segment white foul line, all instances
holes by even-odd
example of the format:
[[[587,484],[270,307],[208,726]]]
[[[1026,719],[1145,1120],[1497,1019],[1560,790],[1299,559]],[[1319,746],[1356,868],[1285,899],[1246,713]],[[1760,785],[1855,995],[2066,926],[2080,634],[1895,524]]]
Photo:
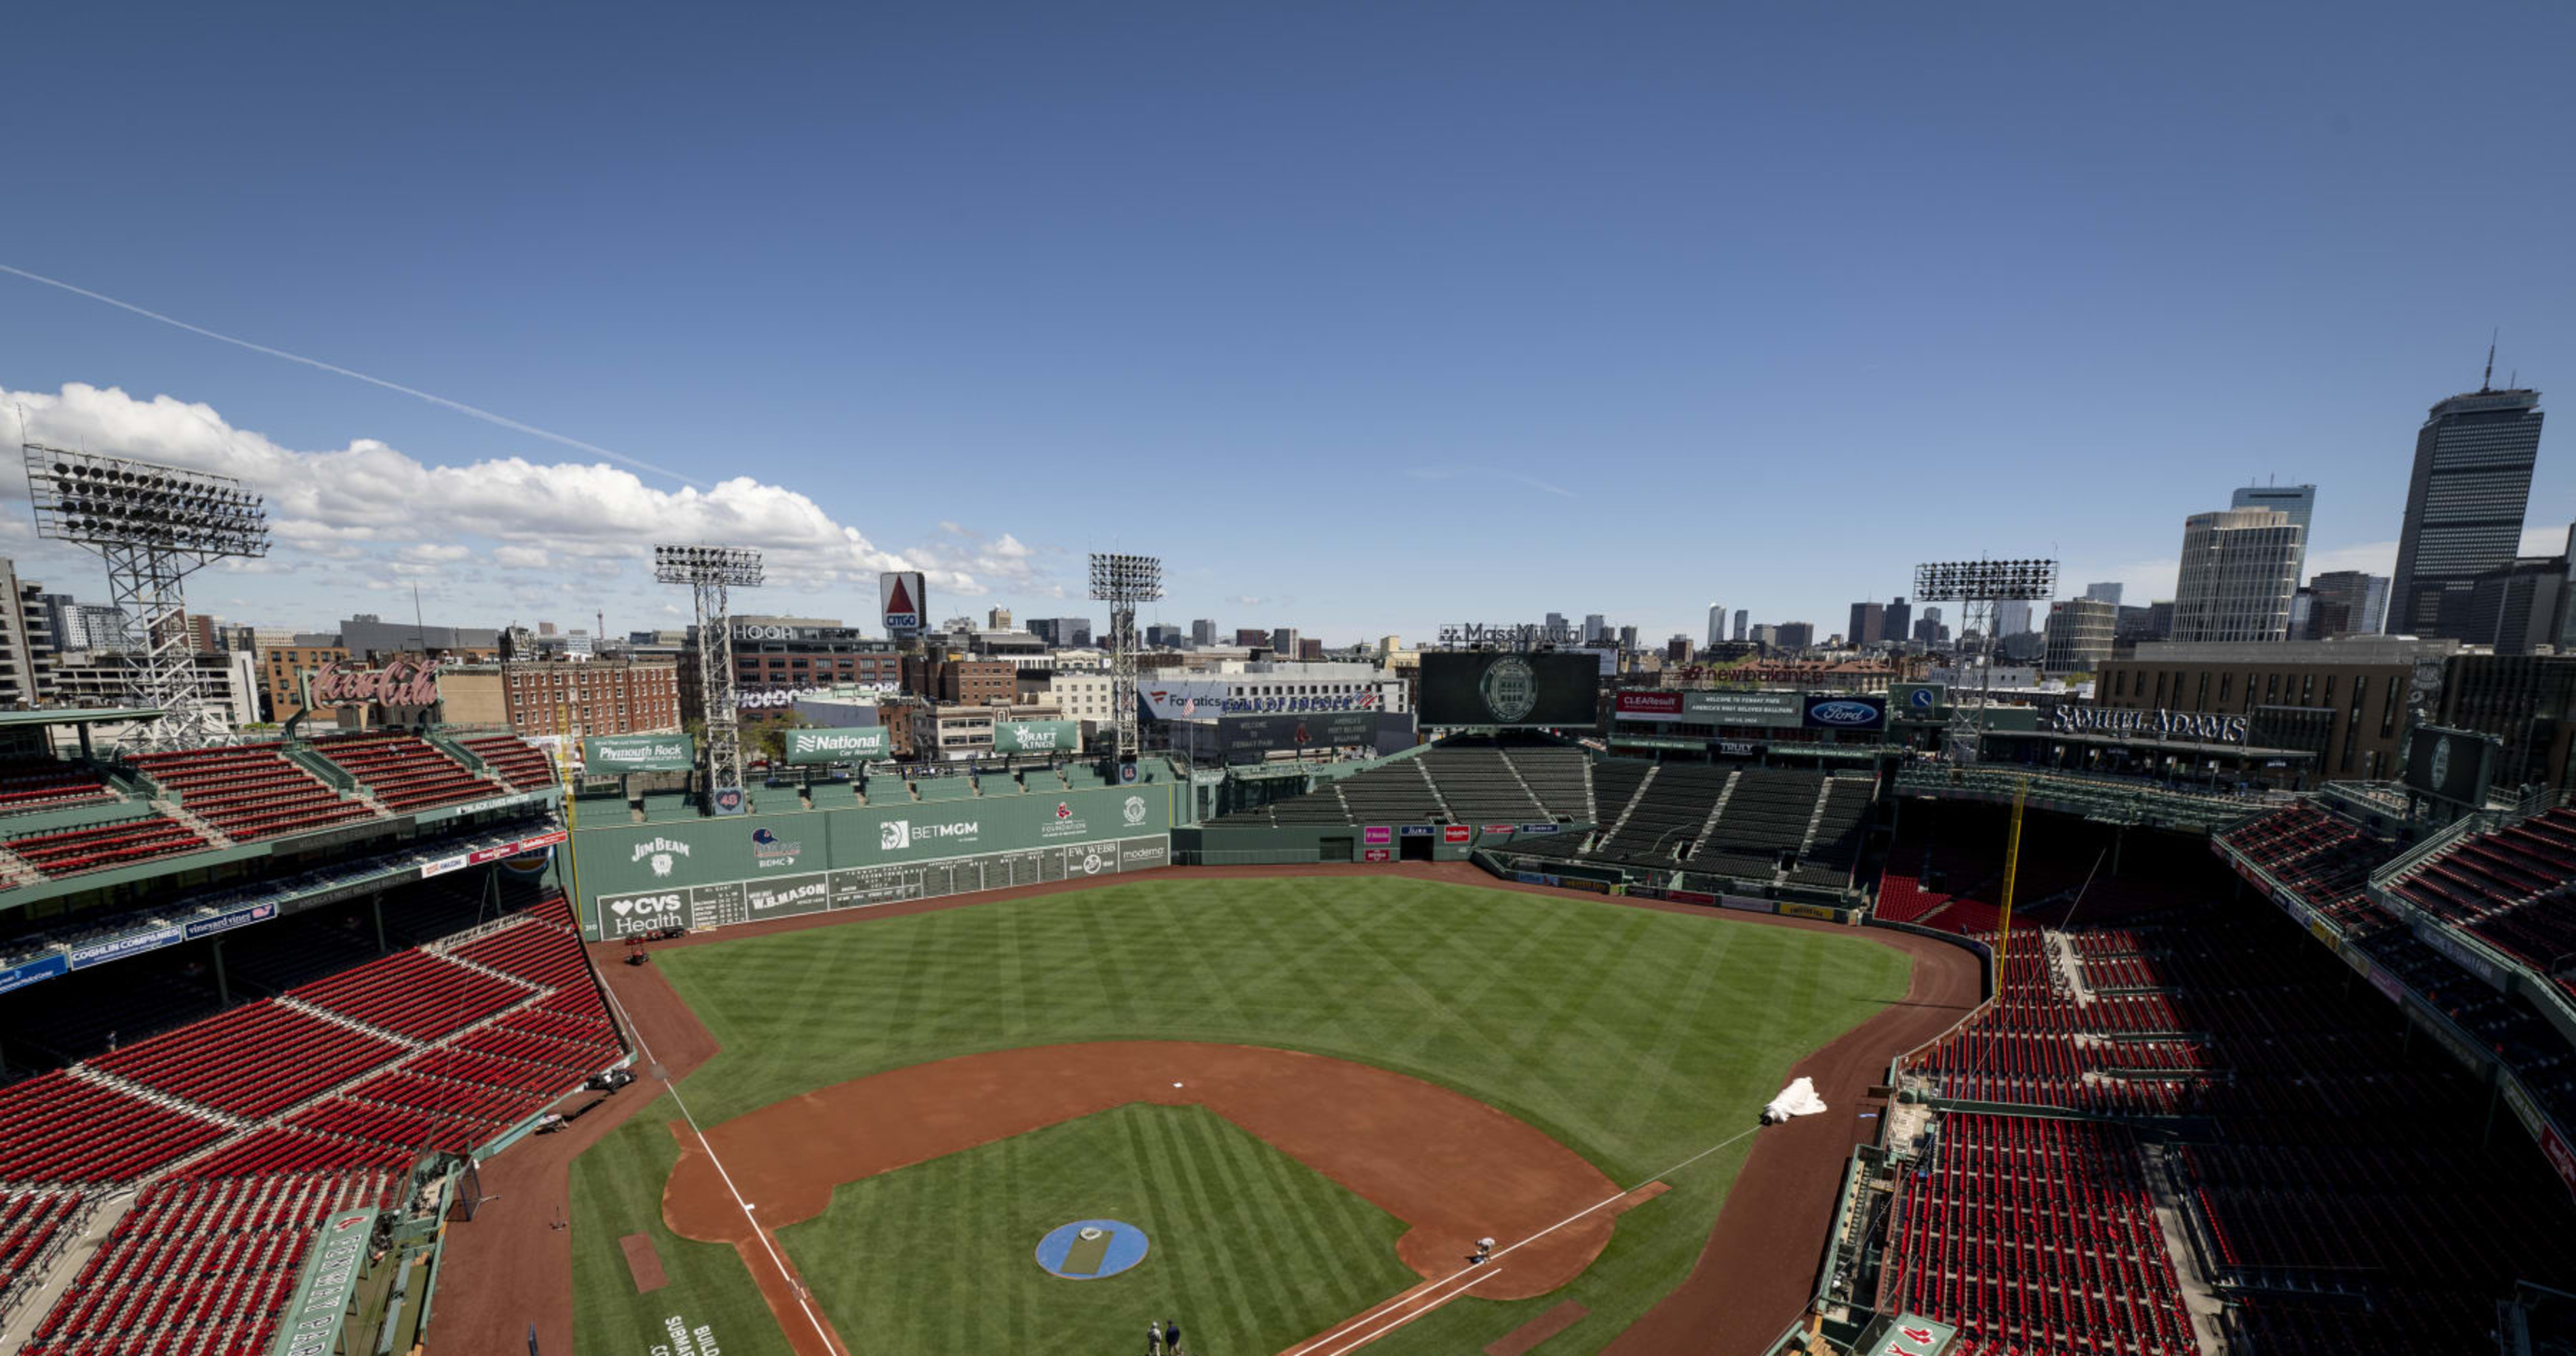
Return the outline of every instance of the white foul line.
[[[1428,1287],[1415,1287],[1348,1321],[1353,1324],[1370,1319],[1420,1293],[1436,1290],[1472,1272],[1485,1271],[1504,1256],[1624,1198],[1638,1187],[1619,1192],[1498,1251],[1485,1263],[1470,1265],[1430,1283]],[[1701,1151],[1661,1172],[1648,1176],[1639,1187],[1673,1174],[1749,1136],[1762,1127],[1757,1125]],[[1292,1349],[1281,1356],[1306,1356],[1329,1338],[1329,1334]],[[1324,1356],[1339,1356],[1352,1348],[1344,1346],[1320,1354]],[[1446,1298],[1454,1298],[1470,1287],[1463,1286]]]
[[[744,1213],[763,1249],[788,1285],[800,1309],[808,1319],[828,1352],[843,1351],[807,1303],[801,1286],[797,1284],[752,1212],[752,1206],[744,1200],[688,1108],[674,1081],[666,1077],[664,1086],[677,1105],[730,1194]],[[640,1030],[603,976],[599,981],[601,988],[624,1022],[637,1047],[648,1063],[653,1062],[649,1046]]]
[[[1497,1273],[1488,1263],[1478,1268],[1480,1275],[1431,1303],[1409,1313],[1400,1314],[1390,1321],[1371,1329],[1325,1355],[1339,1356],[1371,1341],[1377,1336],[1415,1320],[1465,1294],[1470,1288]],[[1437,1284],[1448,1284],[1445,1280]]]

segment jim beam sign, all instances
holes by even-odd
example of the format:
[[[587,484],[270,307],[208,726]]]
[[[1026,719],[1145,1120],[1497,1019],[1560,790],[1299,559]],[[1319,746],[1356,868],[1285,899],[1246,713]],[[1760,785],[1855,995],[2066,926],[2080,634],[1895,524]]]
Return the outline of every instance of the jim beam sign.
[[[372,669],[355,666],[344,660],[333,660],[304,674],[305,709],[318,709],[373,706],[388,712],[426,712],[440,702],[437,661],[400,657]]]

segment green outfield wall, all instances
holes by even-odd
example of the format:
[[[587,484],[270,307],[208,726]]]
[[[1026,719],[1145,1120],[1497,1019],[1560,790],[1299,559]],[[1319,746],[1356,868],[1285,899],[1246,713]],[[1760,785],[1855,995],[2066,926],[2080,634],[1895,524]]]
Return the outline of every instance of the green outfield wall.
[[[593,940],[615,940],[672,926],[716,927],[816,912],[1157,868],[1170,864],[1173,783],[978,798],[580,828],[572,838],[584,933]]]

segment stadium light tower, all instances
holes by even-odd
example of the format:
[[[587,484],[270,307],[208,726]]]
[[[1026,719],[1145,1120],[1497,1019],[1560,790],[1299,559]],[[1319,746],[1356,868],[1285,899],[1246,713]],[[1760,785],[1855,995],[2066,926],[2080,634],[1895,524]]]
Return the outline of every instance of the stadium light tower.
[[[38,536],[75,543],[103,556],[112,600],[138,622],[142,653],[129,670],[128,702],[161,710],[161,718],[138,727],[128,741],[145,751],[203,748],[230,735],[222,712],[201,697],[184,603],[183,578],[217,559],[263,557],[269,546],[263,501],[234,478],[28,442],[22,444]]]
[[[739,711],[729,612],[729,588],[759,587],[764,581],[763,557],[756,549],[686,545],[657,545],[654,551],[657,582],[688,585],[693,592],[704,717],[705,766],[710,809],[723,813],[740,813],[743,779],[739,732]]]
[[[1127,776],[1138,751],[1136,605],[1162,598],[1161,562],[1158,557],[1109,553],[1090,554],[1090,598],[1110,603],[1110,630],[1117,761],[1121,778]]]
[[[1954,728],[1956,741],[1974,757],[1981,753],[1981,736],[1987,723],[1999,604],[2005,602],[2045,602],[2054,598],[2058,562],[2044,559],[1980,559],[1919,564],[1914,575],[1917,602],[1953,601],[1962,604],[1962,639],[1971,628],[1980,636],[1983,653],[1973,721],[1962,714]]]

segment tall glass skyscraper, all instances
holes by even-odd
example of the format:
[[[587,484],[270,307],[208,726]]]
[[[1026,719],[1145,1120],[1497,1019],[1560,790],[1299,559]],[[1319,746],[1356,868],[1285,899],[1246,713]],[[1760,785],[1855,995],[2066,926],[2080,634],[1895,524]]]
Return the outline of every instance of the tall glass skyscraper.
[[[2296,578],[2305,581],[2304,558],[2306,544],[2311,538],[2316,485],[2292,486],[2249,486],[2233,490],[2230,507],[2269,509],[2285,513],[2300,530],[2301,542],[2300,557],[2296,565]]]
[[[2170,639],[2182,642],[2276,641],[2286,639],[2305,534],[2281,511],[2248,508],[2193,515],[2186,522]]]
[[[2420,429],[2385,621],[2390,634],[2462,638],[2476,577],[2517,558],[2543,421],[2536,389],[2482,389],[2434,405]]]

